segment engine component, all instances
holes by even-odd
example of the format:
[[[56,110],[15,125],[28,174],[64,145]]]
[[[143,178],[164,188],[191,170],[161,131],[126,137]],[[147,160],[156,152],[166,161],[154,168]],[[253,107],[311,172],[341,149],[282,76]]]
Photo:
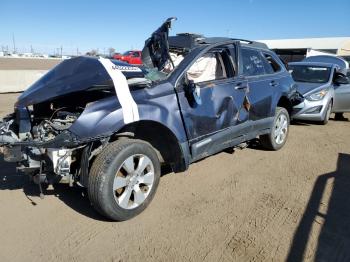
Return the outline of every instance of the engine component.
[[[22,156],[21,147],[19,146],[15,146],[13,147],[5,147],[2,149],[4,157],[4,160],[7,162],[20,162],[22,160]]]
[[[47,154],[51,160],[53,164],[53,169],[54,173],[63,177],[69,175],[70,173],[70,166],[72,162],[72,150],[66,149],[47,149]]]
[[[42,121],[39,125],[33,127],[32,131],[34,136],[34,138],[39,139],[42,141],[48,141],[54,139],[57,135],[66,130],[72,125],[77,118],[78,118],[79,114],[65,111],[58,111],[60,112],[55,112],[52,117],[56,114],[56,118],[52,119],[46,119]]]

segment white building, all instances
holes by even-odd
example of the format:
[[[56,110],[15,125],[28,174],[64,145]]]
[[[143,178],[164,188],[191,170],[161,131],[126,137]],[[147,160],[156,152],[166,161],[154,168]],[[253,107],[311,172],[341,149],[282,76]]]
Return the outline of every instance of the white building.
[[[316,38],[294,39],[263,40],[257,40],[266,44],[267,44],[269,48],[274,50],[284,61],[298,61],[303,59],[310,52],[315,52],[315,51],[327,53],[344,57],[346,60],[350,61],[350,37],[332,37],[328,38]]]

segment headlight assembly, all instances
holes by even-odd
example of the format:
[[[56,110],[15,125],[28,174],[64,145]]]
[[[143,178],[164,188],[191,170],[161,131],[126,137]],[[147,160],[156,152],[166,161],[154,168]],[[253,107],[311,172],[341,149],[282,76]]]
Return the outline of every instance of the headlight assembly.
[[[322,90],[317,92],[310,95],[306,97],[307,100],[312,101],[318,101],[323,99],[328,92],[330,90],[326,89],[324,89]]]

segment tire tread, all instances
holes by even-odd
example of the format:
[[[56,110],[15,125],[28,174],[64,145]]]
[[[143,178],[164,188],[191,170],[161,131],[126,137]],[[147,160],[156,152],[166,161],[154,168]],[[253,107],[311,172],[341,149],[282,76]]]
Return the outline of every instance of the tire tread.
[[[121,152],[133,143],[141,143],[150,146],[150,144],[146,142],[141,140],[131,139],[122,139],[111,143],[97,156],[93,163],[89,173],[88,184],[88,195],[91,203],[96,210],[98,212],[102,215],[111,219],[120,221],[128,219],[129,217],[124,218],[121,214],[116,220],[116,218],[107,213],[103,207],[107,200],[104,198],[102,193],[104,189],[105,183],[103,182],[107,179],[108,173],[108,169],[111,163],[117,156]]]

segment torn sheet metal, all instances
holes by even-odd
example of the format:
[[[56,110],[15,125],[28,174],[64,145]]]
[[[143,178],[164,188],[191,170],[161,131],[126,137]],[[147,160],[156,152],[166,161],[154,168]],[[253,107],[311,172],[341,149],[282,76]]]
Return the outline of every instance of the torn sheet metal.
[[[121,105],[123,114],[124,122],[126,124],[137,121],[140,119],[137,105],[134,100],[131,94],[126,78],[120,70],[110,60],[101,57],[99,60],[110,76],[113,82],[117,97]]]

